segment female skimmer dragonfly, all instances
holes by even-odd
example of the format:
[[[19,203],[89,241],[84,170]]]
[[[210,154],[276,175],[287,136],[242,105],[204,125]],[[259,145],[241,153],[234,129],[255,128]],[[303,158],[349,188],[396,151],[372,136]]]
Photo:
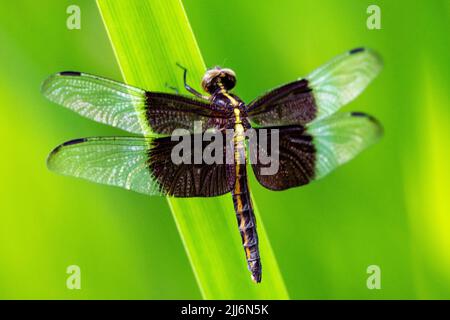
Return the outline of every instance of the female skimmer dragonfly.
[[[361,151],[378,140],[382,132],[380,124],[372,117],[361,112],[335,113],[338,109],[358,96],[379,72],[382,66],[381,58],[371,49],[358,48],[340,55],[307,76],[281,86],[257,98],[248,105],[229,91],[236,85],[236,76],[233,70],[217,67],[208,70],[202,80],[202,87],[209,96],[204,96],[186,84],[186,68],[184,72],[185,88],[196,97],[191,98],[177,94],[150,92],[118,82],[79,72],[62,72],[52,75],[43,83],[42,92],[50,100],[95,121],[112,125],[141,137],[97,137],[77,139],[63,143],[52,151],[48,159],[48,167],[56,172],[152,195],[183,197],[212,197],[231,192],[240,232],[249,269],[255,282],[260,282],[262,273],[255,219],[247,179],[246,155],[243,134],[252,127],[257,131],[266,128],[278,129],[279,148],[278,153],[279,169],[275,174],[265,175],[260,172],[265,165],[256,161],[250,164],[259,183],[271,190],[283,190],[303,185],[323,177],[338,166],[350,160]],[[172,141],[170,134],[178,128],[189,130],[189,139],[194,139],[193,126],[194,121],[202,121],[205,130],[214,129],[220,131],[235,129],[233,140],[235,163],[174,164],[171,160],[171,150],[178,141]]]

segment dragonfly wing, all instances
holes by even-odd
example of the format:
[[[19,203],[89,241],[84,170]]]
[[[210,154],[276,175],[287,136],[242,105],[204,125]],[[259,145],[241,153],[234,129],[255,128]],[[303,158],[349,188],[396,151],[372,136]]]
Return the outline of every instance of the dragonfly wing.
[[[220,131],[233,126],[232,119],[230,121],[225,113],[220,110],[215,110],[212,105],[199,100],[183,96],[164,93],[159,93],[147,92],[146,119],[150,130],[154,131],[161,134],[168,135],[172,134],[174,130],[183,129],[193,133],[194,131],[199,132],[201,125],[201,131],[205,131],[209,129],[215,129]]]
[[[221,129],[226,126],[227,120],[221,112],[212,109],[211,105],[203,101],[182,96],[164,93],[153,93],[115,81],[80,72],[61,72],[51,76],[42,84],[42,93],[50,100],[95,121],[113,126],[135,134],[148,135],[170,135],[174,129],[181,128],[192,131],[194,127],[194,121],[202,121],[203,129],[214,128]]]
[[[255,145],[250,139],[249,145],[250,161],[256,177],[260,184],[271,190],[282,190],[306,184],[314,179],[314,175],[315,155],[316,151],[310,135],[306,133],[304,126],[284,126],[282,127],[271,127],[256,129],[258,141]],[[263,143],[262,138],[262,130],[267,130],[267,140]],[[270,161],[263,161],[263,156],[271,156]]]
[[[358,112],[351,112],[349,113],[340,113],[313,123],[307,126],[307,133],[313,137],[313,142],[316,150],[315,173],[315,179],[319,179],[325,176],[339,166],[349,161],[359,154],[363,150],[379,141],[383,133],[383,129],[379,121],[373,117],[364,113]]]
[[[255,149],[250,147],[252,166],[258,181],[265,187],[272,190],[282,190],[306,184],[314,180],[322,178],[339,166],[349,161],[369,146],[378,141],[382,134],[382,129],[378,121],[369,115],[357,112],[351,113],[340,113],[312,123],[306,126],[287,126],[256,129],[257,131],[268,129],[267,134],[268,138],[266,144]],[[267,170],[272,164],[263,164],[256,152],[263,150],[264,155],[271,155],[274,160],[278,159],[278,170],[273,174],[264,174],[263,170]],[[270,129],[278,131],[278,151],[275,147],[273,155],[266,150],[271,146],[274,133]]]
[[[249,104],[248,114],[251,120],[256,126],[301,125],[327,117],[334,113],[341,107],[356,98],[378,74],[383,66],[380,56],[371,49],[359,48],[347,52],[338,56],[316,70],[306,77],[275,89],[260,97]]]
[[[111,80],[79,72],[62,72],[53,75],[46,79],[43,84],[41,90],[44,95],[51,101],[70,109],[89,119],[116,127],[132,133],[141,134],[148,133],[145,124],[145,108],[146,102],[144,90],[130,86]]]
[[[152,147],[149,153],[149,164],[153,175],[158,181],[167,194],[179,197],[208,197],[221,195],[230,192],[234,186],[235,178],[235,167],[233,162],[232,141],[227,144],[220,142],[217,149],[211,149],[211,143],[202,140],[202,136],[198,134],[194,135],[190,135],[180,136],[180,142],[176,141],[172,141],[171,137],[164,137],[155,139],[152,143]],[[189,151],[183,150],[182,152],[176,147],[183,143]],[[216,154],[215,159],[211,158],[207,163],[207,156],[203,156],[207,154]],[[179,164],[180,158],[177,159],[173,158],[183,153],[183,162]],[[195,159],[196,151],[200,151],[197,155],[199,159]],[[222,137],[226,134],[220,133]],[[227,157],[232,161],[227,161]],[[199,142],[199,146],[195,145]]]
[[[86,179],[98,183],[120,187],[149,195],[173,196],[180,197],[215,196],[229,192],[234,184],[234,166],[215,164],[207,165],[203,163],[197,165],[183,164],[175,164],[171,159],[173,147],[179,142],[173,142],[170,137],[153,138],[127,137],[94,137],[73,140],[65,143],[54,149],[49,156],[47,164],[50,170],[62,174]]]
[[[152,195],[165,195],[157,180],[152,176],[148,166],[148,160],[147,151],[151,140],[147,138],[133,137],[92,137],[88,138],[77,139],[66,142],[54,149],[50,154],[47,161],[47,165],[49,169],[61,174],[86,179],[98,183],[116,186],[142,193]]]
[[[260,97],[249,104],[248,111],[248,115],[253,125],[257,127],[260,126],[303,124],[310,122],[317,116],[317,106],[311,89],[308,85],[308,81],[305,79],[292,82],[277,88]]]

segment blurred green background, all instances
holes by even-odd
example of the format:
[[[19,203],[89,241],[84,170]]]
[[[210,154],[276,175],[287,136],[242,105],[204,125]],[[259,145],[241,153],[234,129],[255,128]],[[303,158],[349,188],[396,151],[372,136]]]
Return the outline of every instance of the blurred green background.
[[[449,97],[449,25],[450,1],[324,1],[211,1],[185,0],[184,5],[206,62],[210,66],[223,65],[234,69],[238,76],[237,94],[249,101],[266,90],[304,75],[341,52],[362,45],[376,49],[384,58],[385,68],[375,81],[359,98],[343,109],[368,112],[380,119],[386,130],[381,142],[325,179],[305,187],[278,193],[262,189],[252,176],[251,186],[291,298],[296,299],[347,299],[450,298],[450,240]],[[120,131],[85,119],[44,99],[39,92],[40,83],[51,73],[64,70],[84,71],[120,80],[120,73],[94,0],[43,3],[29,0],[0,4],[0,131],[2,138],[0,165],[0,299],[111,299],[201,299],[200,293],[165,199],[148,197],[123,190],[56,175],[46,170],[45,159],[50,150],[59,143],[73,138],[97,135],[124,135]],[[66,285],[66,267],[73,264],[79,265],[82,273],[82,290],[67,290]],[[366,9],[372,3],[381,7],[382,30],[368,30]],[[66,8],[73,3],[81,7],[81,30],[68,30]],[[382,275],[381,290],[368,290],[366,267],[380,265]]]

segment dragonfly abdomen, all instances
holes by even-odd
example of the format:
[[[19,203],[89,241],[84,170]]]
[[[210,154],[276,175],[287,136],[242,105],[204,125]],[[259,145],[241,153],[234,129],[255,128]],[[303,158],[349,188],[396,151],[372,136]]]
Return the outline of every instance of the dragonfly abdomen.
[[[258,237],[256,227],[256,219],[254,213],[247,181],[247,176],[245,164],[236,165],[236,178],[235,187],[232,193],[233,201],[240,233],[245,253],[249,271],[251,272],[253,281],[259,283],[261,280],[262,271],[259,251],[258,242]]]

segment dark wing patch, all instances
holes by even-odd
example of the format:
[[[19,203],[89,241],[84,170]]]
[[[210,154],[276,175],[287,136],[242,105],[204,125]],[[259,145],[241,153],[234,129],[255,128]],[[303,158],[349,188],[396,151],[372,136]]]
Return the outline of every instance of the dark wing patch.
[[[149,126],[155,133],[169,135],[176,129],[185,129],[192,133],[194,132],[194,124],[201,125],[202,131],[209,129],[223,130],[227,127],[232,126],[228,117],[223,111],[214,109],[214,105],[195,99],[178,95],[163,93],[146,92],[146,115]]]
[[[248,115],[253,123],[258,126],[275,125],[305,124],[313,120],[316,116],[317,110],[313,95],[306,79],[302,79],[279,87],[262,96],[251,103],[248,108]]]
[[[288,126],[284,127],[274,127],[257,129],[257,136],[261,137],[260,130],[267,130],[267,143],[262,144],[258,140],[258,149],[250,147],[252,166],[257,179],[263,186],[269,189],[279,191],[309,183],[314,178],[315,170],[315,164],[316,150],[313,141],[312,136],[308,134],[303,126]],[[261,153],[274,159],[278,159],[278,171],[274,174],[264,174],[263,170],[274,164],[264,164],[261,160]],[[273,148],[272,153],[269,150],[272,143],[275,136],[272,130],[278,130],[279,149]]]
[[[175,164],[171,157],[172,150],[180,141],[171,141],[171,137],[163,137],[152,140],[152,145],[148,154],[148,165],[153,176],[158,182],[164,193],[170,196],[181,197],[208,197],[221,195],[230,192],[234,186],[235,178],[235,169],[234,164],[226,164],[226,143],[223,147],[223,158],[220,163],[206,164],[201,156],[201,163],[197,164],[194,163],[194,152],[192,149],[189,154],[190,162],[186,163]],[[195,139],[202,139],[200,135],[191,135],[183,137],[189,140],[192,148],[195,144]],[[202,142],[202,152],[203,152],[210,142]]]

